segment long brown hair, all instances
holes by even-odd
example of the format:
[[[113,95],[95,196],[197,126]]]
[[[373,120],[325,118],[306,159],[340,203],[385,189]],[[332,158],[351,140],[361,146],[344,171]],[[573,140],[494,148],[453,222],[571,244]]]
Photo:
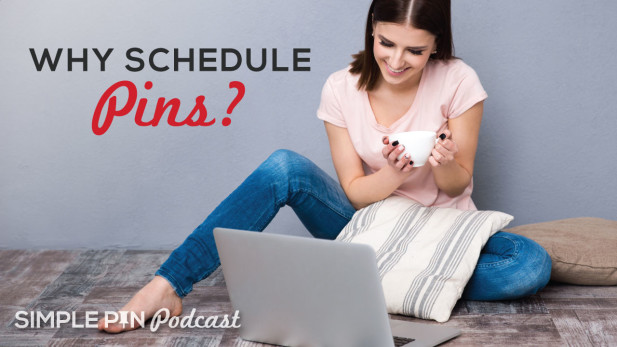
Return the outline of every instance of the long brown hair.
[[[353,55],[350,72],[354,74],[360,74],[357,89],[373,90],[380,76],[379,66],[375,60],[373,49],[374,39],[372,35],[374,22],[384,22],[411,25],[415,28],[428,31],[436,37],[437,53],[431,54],[429,59],[440,60],[449,60],[455,58],[451,26],[451,0],[373,0],[371,4],[367,18],[365,34],[365,49]]]

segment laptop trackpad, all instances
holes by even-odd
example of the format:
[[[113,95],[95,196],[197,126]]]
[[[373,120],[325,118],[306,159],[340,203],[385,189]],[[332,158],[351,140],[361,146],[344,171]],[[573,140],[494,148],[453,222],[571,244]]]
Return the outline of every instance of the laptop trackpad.
[[[390,319],[390,323],[392,335],[407,338],[411,338],[416,340],[404,346],[434,346],[460,335],[460,330],[452,327],[412,322]]]

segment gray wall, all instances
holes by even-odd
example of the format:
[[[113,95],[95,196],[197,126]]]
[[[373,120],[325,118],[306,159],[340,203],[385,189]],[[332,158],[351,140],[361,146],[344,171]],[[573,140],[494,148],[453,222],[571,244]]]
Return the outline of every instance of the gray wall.
[[[283,0],[233,1],[52,1],[0,1],[0,248],[173,248],[275,148],[288,148],[300,152],[334,175],[323,125],[315,116],[322,85],[329,74],[348,65],[352,53],[361,49],[363,28],[369,1],[297,1]],[[615,219],[617,183],[617,143],[613,131],[617,128],[616,69],[612,66],[617,50],[617,3],[610,0],[587,2],[568,0],[528,1],[479,0],[453,2],[453,21],[456,53],[476,69],[488,93],[476,165],[474,198],[479,208],[501,210],[516,216],[513,225],[570,217],[591,216]],[[310,47],[310,72],[249,72],[245,67],[235,72],[144,71],[127,72],[124,51],[135,46],[148,51],[155,48],[279,48],[280,64],[290,66],[292,48]],[[115,120],[107,133],[97,137],[91,131],[92,113],[103,91],[115,82],[129,79],[137,85],[140,97],[148,98],[150,115],[158,96],[182,99],[181,115],[187,115],[198,95],[205,95],[209,113],[217,118],[217,124],[208,128],[170,127],[164,123],[156,128],[135,126],[132,114]],[[115,48],[104,72],[99,71],[94,55],[89,51],[89,71],[67,71],[66,48]],[[37,72],[27,49],[65,48],[58,70]],[[247,94],[233,111],[231,127],[221,127],[220,120],[235,94],[227,86],[232,79],[244,82]],[[268,231],[307,234],[288,207],[284,208]],[[142,88],[148,79],[155,84],[149,92]]]

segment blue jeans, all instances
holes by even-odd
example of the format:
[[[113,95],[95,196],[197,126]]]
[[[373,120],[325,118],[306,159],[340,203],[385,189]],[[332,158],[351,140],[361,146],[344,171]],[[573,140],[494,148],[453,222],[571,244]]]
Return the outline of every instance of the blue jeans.
[[[216,227],[261,231],[269,224],[282,206],[289,205],[312,235],[324,239],[335,239],[355,212],[339,184],[307,158],[288,150],[277,150],[265,161],[199,225],[178,248],[174,250],[156,274],[167,279],[180,297],[186,296],[192,289],[193,284],[203,279],[216,270],[220,263],[212,230]],[[536,243],[519,235],[500,232],[490,238],[482,253],[475,271],[463,294],[465,298],[473,300],[494,300],[518,298],[535,293],[546,285],[550,276],[551,261],[545,250]]]

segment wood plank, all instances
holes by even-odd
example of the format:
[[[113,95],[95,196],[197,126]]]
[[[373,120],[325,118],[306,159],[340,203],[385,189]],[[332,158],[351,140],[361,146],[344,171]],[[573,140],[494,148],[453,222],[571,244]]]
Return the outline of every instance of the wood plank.
[[[30,276],[33,274],[58,273],[62,272],[67,264],[71,263],[75,257],[79,255],[81,251],[44,250],[43,250],[0,250],[0,275],[7,278],[18,279],[23,275]]]
[[[36,302],[59,302],[65,300],[72,303],[80,303],[97,283],[106,276],[109,272],[113,272],[114,265],[122,256],[125,251],[90,250],[82,252],[72,263],[67,266],[64,272],[60,275],[42,291]]]
[[[442,345],[445,346],[506,346],[515,344],[519,346],[561,346],[565,345],[551,318],[550,314],[482,314],[480,315],[463,315],[454,317],[445,323],[423,320],[411,317],[392,315],[392,318],[429,324],[456,327],[462,331],[462,335]]]
[[[0,259],[7,262],[2,264],[3,268],[0,272],[0,305],[26,305],[35,299],[43,289],[55,280],[73,260],[77,257],[80,252],[68,251],[0,251]]]
[[[3,346],[47,346],[48,342],[51,338],[53,334],[53,331],[34,331],[26,333],[22,332],[14,333],[0,332],[0,340]]]
[[[80,274],[88,276],[89,278],[101,276],[107,273],[113,273],[113,269],[118,266],[118,261],[126,251],[124,250],[87,250],[83,252],[65,269],[64,274]]]
[[[553,321],[563,340],[567,342],[569,346],[584,347],[593,346],[592,342],[587,334],[587,330],[579,320],[575,311],[573,310],[551,310],[551,314]]]
[[[548,310],[545,306],[543,300],[537,295],[532,295],[532,296],[516,300],[492,301],[481,301],[459,300],[453,309],[452,316],[484,314],[539,314],[547,314]]]
[[[27,250],[0,250],[0,274],[4,274],[8,272],[12,268],[14,267],[17,262],[20,262],[26,254],[33,251]]]
[[[92,346],[118,345],[121,346],[165,346],[163,340],[155,336],[151,336],[144,338],[136,338],[128,334],[114,335],[101,333],[95,337],[88,338],[86,337],[64,338],[53,338],[49,340],[48,346],[53,347],[62,347],[75,346],[75,347],[87,345]]]
[[[88,276],[71,274],[62,274],[47,286],[44,289],[36,300],[38,302],[56,302],[64,300],[69,301],[73,301],[78,300],[80,303],[89,292],[95,286],[96,278],[88,278]]]
[[[167,337],[162,340],[163,346],[178,347],[200,346],[209,347],[214,347],[221,346],[221,342],[222,336],[220,335],[218,336],[201,336],[179,337]]]
[[[572,310],[585,309],[608,310],[612,310],[613,312],[617,312],[617,298],[569,298],[544,298],[543,300],[545,305],[550,311],[554,309],[568,309]]]
[[[8,322],[9,322],[14,318],[17,311],[25,310],[23,309],[25,308],[21,306],[5,305],[0,305],[0,330],[1,332],[4,327],[9,327]]]
[[[13,305],[25,307],[37,298],[45,288],[53,282],[57,276],[50,278],[42,275],[40,279],[26,279],[21,281],[15,282],[9,279],[8,281],[0,282],[0,305]]]
[[[54,333],[56,329],[46,328],[48,329],[31,329],[27,328],[21,329],[14,326],[11,322],[13,322],[17,312],[26,309],[22,306],[14,306],[0,305],[0,345],[5,346],[45,346]]]
[[[229,295],[226,287],[222,286],[210,286],[206,287],[197,287],[188,295],[183,299],[183,304],[185,307],[196,306],[218,305],[222,305],[231,309],[231,305]]]
[[[194,284],[194,287],[205,286],[226,286],[222,270],[222,267],[219,266],[215,271],[206,278],[198,283]]]
[[[98,279],[105,275],[108,266],[124,253],[124,251],[86,251],[78,253],[73,259],[71,263],[66,266],[66,270],[47,286],[43,290],[38,297],[25,306],[25,310],[30,311],[41,311],[44,313],[51,311],[75,311],[84,298],[91,290]],[[16,323],[13,318],[9,323],[10,327]],[[61,256],[62,252],[55,255]]]
[[[101,333],[103,336],[75,338],[52,338],[49,342],[50,347],[83,346],[86,344],[92,346],[112,345],[131,346],[168,346],[173,347],[196,346],[214,347],[221,346],[220,341],[222,336],[189,336],[167,337],[154,336],[137,338],[133,336],[129,336],[132,332],[117,335],[113,335]]]
[[[617,286],[590,286],[566,284],[560,283],[552,282],[538,294],[543,298],[617,298]]]
[[[579,320],[585,328],[588,336],[592,342],[593,345],[598,346],[617,346],[617,311],[613,310],[595,310],[581,309],[575,311]]]
[[[237,331],[229,329],[231,330],[226,331],[222,338],[220,346],[245,347],[270,347],[275,345],[266,344],[244,340],[240,338]]]
[[[127,251],[119,257],[118,256],[116,263],[107,268],[106,275],[97,281],[97,285],[104,286],[143,286],[153,279],[155,273],[163,262],[168,258],[170,251]]]

